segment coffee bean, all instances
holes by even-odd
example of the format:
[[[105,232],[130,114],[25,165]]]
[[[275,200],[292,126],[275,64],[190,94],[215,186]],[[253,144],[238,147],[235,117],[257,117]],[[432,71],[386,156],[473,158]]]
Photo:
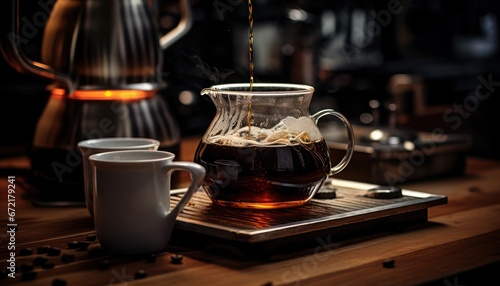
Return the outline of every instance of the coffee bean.
[[[134,275],[134,278],[137,279],[141,279],[146,277],[147,275],[146,271],[141,269],[142,270],[138,270]]]
[[[67,285],[67,281],[63,279],[59,278],[57,278],[53,280],[51,285],[54,286],[65,286]]]
[[[86,236],[86,240],[89,241],[95,241],[97,236],[96,235],[95,233],[91,233],[93,234],[89,234]]]
[[[56,256],[60,255],[61,251],[60,248],[54,247],[50,247],[47,253],[47,255],[52,256]]]
[[[28,256],[33,254],[33,249],[31,248],[22,248],[21,250],[20,248],[19,255],[22,256]]]
[[[37,275],[37,272],[33,271],[28,271],[30,272],[23,272],[22,275],[22,280],[25,281],[30,281],[35,279]]]
[[[109,260],[104,260],[100,261],[98,265],[98,269],[103,270],[104,270],[109,268],[111,263],[110,262]]]
[[[78,241],[78,249],[80,250],[84,250],[88,249],[88,248],[90,244],[90,242],[86,241]]]
[[[33,270],[34,269],[34,265],[31,263],[22,263],[19,268],[20,272],[29,272]]]
[[[104,255],[108,253],[106,250],[99,246],[94,246],[96,247],[91,248],[88,253],[90,258],[96,258]]]
[[[148,260],[146,261],[151,263],[156,261],[156,254],[150,254],[147,259]]]
[[[36,266],[40,266],[42,265],[48,261],[48,258],[41,256],[36,257],[33,261],[33,265]]]
[[[174,254],[170,256],[171,260],[171,263],[176,264],[182,264],[183,256],[179,254]]]
[[[0,280],[6,279],[8,277],[8,273],[6,268],[0,268]]]
[[[55,267],[55,263],[51,261],[48,261],[44,263],[40,266],[44,269],[50,269]]]
[[[475,193],[476,192],[480,192],[481,190],[480,188],[476,186],[473,186],[469,188],[469,192]]]
[[[393,259],[387,259],[382,262],[384,263],[382,263],[384,268],[394,268],[395,266],[395,260]]]
[[[42,245],[37,248],[37,253],[40,254],[44,254],[48,253],[51,248],[51,246],[47,245]]]
[[[70,253],[63,253],[61,257],[61,261],[66,263],[73,262],[75,259],[75,255]]]
[[[90,258],[96,258],[103,255],[104,252],[102,248],[98,247],[93,247],[95,248],[91,248],[88,252],[89,259]]]
[[[68,248],[73,249],[75,249],[79,247],[78,241],[71,241],[67,243]]]

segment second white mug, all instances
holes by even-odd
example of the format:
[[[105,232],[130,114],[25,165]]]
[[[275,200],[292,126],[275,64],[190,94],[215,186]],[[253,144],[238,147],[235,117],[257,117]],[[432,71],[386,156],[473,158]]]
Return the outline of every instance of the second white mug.
[[[148,138],[124,137],[115,137],[111,138],[100,138],[81,141],[77,144],[82,154],[84,175],[84,181],[85,203],[91,217],[94,217],[93,204],[93,198],[92,187],[93,175],[91,169],[91,165],[88,158],[91,155],[104,152],[128,150],[157,150],[160,144],[159,140]]]

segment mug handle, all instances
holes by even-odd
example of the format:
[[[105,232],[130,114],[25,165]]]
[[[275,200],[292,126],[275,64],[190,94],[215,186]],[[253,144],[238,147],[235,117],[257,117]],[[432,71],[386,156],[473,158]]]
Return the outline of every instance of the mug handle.
[[[319,111],[311,116],[317,125],[320,118],[326,115],[332,115],[338,118],[342,121],[344,125],[347,129],[347,136],[348,136],[346,153],[343,158],[336,166],[332,167],[330,171],[330,175],[336,174],[340,172],[347,166],[350,161],[353,154],[355,141],[354,132],[352,126],[346,117],[340,113],[331,109],[326,109]]]
[[[206,174],[206,171],[204,167],[196,163],[190,162],[170,162],[166,167],[166,173],[169,174],[174,171],[186,171],[190,173],[191,177],[191,182],[187,190],[181,199],[173,209],[169,212],[168,216],[168,221],[169,225],[173,225],[177,217],[181,211],[187,203],[191,198],[194,193],[200,188]]]

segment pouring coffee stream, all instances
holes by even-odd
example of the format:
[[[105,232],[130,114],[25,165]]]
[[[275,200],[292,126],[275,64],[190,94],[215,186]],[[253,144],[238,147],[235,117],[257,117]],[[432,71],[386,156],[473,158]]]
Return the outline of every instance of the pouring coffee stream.
[[[248,0],[248,6],[249,14],[248,18],[249,22],[249,44],[248,48],[249,56],[249,74],[250,79],[249,90],[251,91],[253,90],[254,78],[254,73],[253,50],[253,43],[254,39],[253,30],[253,7],[252,0]],[[252,109],[252,105],[251,100],[248,107],[247,119],[248,131],[249,137],[251,133],[251,127]]]
[[[200,94],[208,95],[216,107],[217,111],[213,120],[202,138],[195,153],[194,161],[202,165],[208,171],[202,187],[212,202],[224,206],[239,208],[272,209],[299,206],[309,202],[318,191],[328,177],[342,171],[349,162],[353,152],[354,136],[351,124],[342,114],[330,109],[324,109],[310,116],[309,107],[314,90],[311,86],[295,84],[263,83],[254,83],[253,42],[253,10],[252,1],[248,0],[249,16],[249,54],[250,84],[222,84],[203,89]],[[332,166],[327,144],[316,125],[319,119],[326,115],[333,115],[342,121],[347,129],[349,139],[345,155],[337,165]]]

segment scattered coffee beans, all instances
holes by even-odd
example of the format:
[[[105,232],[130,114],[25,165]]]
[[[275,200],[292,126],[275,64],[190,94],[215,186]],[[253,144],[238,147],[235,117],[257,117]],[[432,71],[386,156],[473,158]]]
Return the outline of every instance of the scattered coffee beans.
[[[111,263],[110,262],[109,260],[104,260],[100,261],[98,265],[98,269],[103,270],[104,270],[109,268]]]
[[[33,249],[31,248],[22,248],[21,250],[20,248],[19,255],[21,256],[25,256],[32,255],[33,253]]]
[[[33,271],[28,271],[30,272],[23,272],[22,275],[22,280],[25,281],[30,281],[35,279],[37,275],[37,272]]]
[[[182,264],[183,256],[179,254],[174,254],[170,256],[171,260],[171,263],[176,264]]]
[[[51,261],[48,261],[44,263],[40,266],[44,269],[50,269],[55,267],[55,263]]]
[[[63,253],[61,257],[61,261],[67,263],[73,262],[75,259],[75,255],[70,253]]]
[[[47,255],[52,256],[56,256],[60,255],[61,251],[60,248],[54,247],[50,247],[48,250]]]
[[[89,259],[90,258],[96,258],[102,255],[104,251],[103,252],[102,248],[98,247],[93,247],[95,248],[91,248],[88,252]]]
[[[88,249],[88,248],[90,244],[90,242],[86,241],[78,241],[78,249],[80,250],[84,250]]]
[[[152,263],[156,261],[156,254],[150,254],[147,258],[147,262]]]
[[[395,260],[393,259],[387,259],[382,262],[384,263],[382,263],[384,268],[394,268],[395,266]]]
[[[34,258],[33,263],[34,266],[41,266],[48,261],[48,258],[41,256],[37,256],[39,257]]]
[[[51,246],[47,245],[42,245],[37,248],[37,253],[40,254],[44,254],[48,253],[51,248]]]
[[[75,249],[79,247],[79,245],[78,241],[71,241],[67,243],[68,248],[73,249]]]
[[[7,269],[3,268],[0,268],[0,280],[6,279],[8,276],[8,274]]]
[[[96,239],[96,234],[94,233],[90,234],[89,233],[86,237],[86,240],[89,241],[95,241]]]
[[[67,285],[67,281],[63,279],[59,278],[57,278],[53,280],[51,285],[54,286],[65,286]]]
[[[145,278],[147,275],[146,271],[141,269],[142,270],[138,270],[134,275],[134,278],[137,279]]]
[[[20,272],[29,272],[33,270],[34,269],[34,265],[31,263],[22,263],[19,268]]]

